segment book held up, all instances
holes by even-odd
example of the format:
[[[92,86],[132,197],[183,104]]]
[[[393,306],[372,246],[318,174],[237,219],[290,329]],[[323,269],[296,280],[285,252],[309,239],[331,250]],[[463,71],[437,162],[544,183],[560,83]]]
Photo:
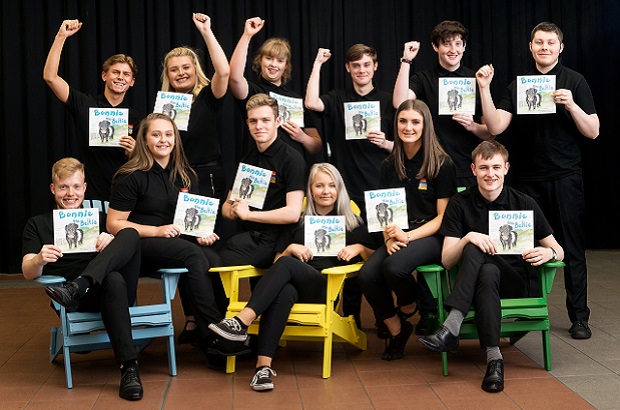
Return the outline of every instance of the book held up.
[[[304,125],[304,109],[303,100],[300,98],[290,97],[278,94],[273,92],[269,92],[269,95],[278,101],[278,113],[283,123],[289,121],[293,122],[303,129]]]
[[[270,170],[250,165],[244,163],[240,163],[236,174],[231,193],[231,200],[237,198],[246,200],[249,206],[262,210],[273,172]]]
[[[545,114],[556,113],[556,105],[553,98],[553,94],[556,88],[556,75],[529,75],[527,76],[517,76],[516,82],[517,102],[517,114]]]
[[[384,232],[386,225],[395,224],[402,229],[409,229],[408,220],[407,205],[405,188],[392,188],[390,189],[373,190],[364,192],[368,232]]]
[[[178,130],[187,131],[189,119],[190,118],[193,95],[189,94],[172,92],[159,91],[158,90],[153,112],[166,114],[176,123]]]
[[[120,137],[129,135],[129,118],[128,109],[124,108],[95,108],[91,107],[89,110],[89,130],[88,134],[89,142],[89,146],[110,147],[120,147]]]
[[[381,109],[379,101],[365,101],[361,102],[344,102],[345,136],[345,140],[362,139],[366,139],[369,131],[381,131]]]
[[[220,199],[183,192],[179,192],[173,220],[173,224],[180,228],[182,234],[198,237],[205,237],[213,234],[218,211]]]
[[[53,210],[53,225],[54,245],[60,247],[63,253],[83,253],[96,251],[96,244],[100,231],[99,223],[100,223],[98,208],[80,208],[78,209],[57,209]]]
[[[499,254],[521,254],[523,251],[534,248],[534,218],[532,210],[523,210],[507,211],[491,210],[489,213],[489,235],[496,245]]]
[[[476,79],[473,77],[442,77],[437,80],[439,81],[438,94],[439,98],[438,103],[438,115],[452,115],[458,113],[462,113],[475,115],[476,105]]]
[[[346,233],[344,216],[310,216],[306,215],[304,218],[304,245],[310,249],[314,256],[337,256],[340,250],[346,246]]]

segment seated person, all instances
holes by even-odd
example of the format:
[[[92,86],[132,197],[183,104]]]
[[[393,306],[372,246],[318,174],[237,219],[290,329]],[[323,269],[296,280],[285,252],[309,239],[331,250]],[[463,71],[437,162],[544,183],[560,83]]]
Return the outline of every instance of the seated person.
[[[446,299],[444,305],[450,312],[444,323],[431,335],[418,339],[430,350],[445,352],[458,348],[460,327],[472,304],[476,307],[476,321],[481,346],[486,348],[487,367],[481,388],[488,392],[501,392],[504,387],[504,371],[503,358],[499,349],[501,320],[500,298],[518,298],[528,296],[528,266],[539,266],[549,261],[563,259],[564,251],[553,236],[553,231],[537,203],[530,197],[504,184],[504,179],[509,169],[508,152],[504,146],[496,141],[483,141],[472,152],[472,170],[478,185],[453,196],[445,212],[440,234],[444,235],[442,254],[442,264],[447,270],[459,264],[457,277],[451,293]],[[489,210],[532,210],[534,214],[534,238],[539,245],[519,255],[497,254],[499,250],[489,235]]]
[[[373,242],[362,219],[353,213],[348,195],[341,176],[336,167],[326,163],[312,165],[307,188],[307,204],[304,215],[345,215],[346,237],[346,246],[339,251],[337,257],[315,257],[310,248],[304,245],[304,223],[302,218],[297,224],[289,226],[279,239],[277,247],[276,261],[257,284],[247,305],[236,317],[224,319],[218,324],[210,325],[210,329],[225,339],[242,341],[248,338],[248,327],[257,317],[261,316],[258,344],[256,371],[250,385],[256,391],[270,390],[275,387],[270,377],[276,375],[271,367],[278,343],[286,325],[293,303],[320,303],[326,299],[326,278],[320,271],[325,268],[353,263],[367,259],[372,252]]]
[[[119,396],[127,400],[140,400],[143,396],[143,389],[138,370],[137,356],[132,339],[129,307],[135,303],[137,286],[140,269],[140,258],[139,237],[135,229],[129,228],[120,230],[114,235],[104,232],[100,233],[96,242],[96,252],[62,254],[62,249],[54,245],[53,214],[50,212],[29,218],[23,231],[22,248],[23,257],[22,270],[25,279],[32,280],[44,275],[57,275],[65,277],[67,281],[60,287],[48,286],[45,291],[52,299],[65,307],[68,311],[101,312],[103,322],[110,339],[115,358],[121,369],[121,378]],[[86,189],[84,165],[75,158],[64,158],[53,164],[51,190],[58,209],[81,209]],[[103,229],[105,219],[102,214],[100,225]]]

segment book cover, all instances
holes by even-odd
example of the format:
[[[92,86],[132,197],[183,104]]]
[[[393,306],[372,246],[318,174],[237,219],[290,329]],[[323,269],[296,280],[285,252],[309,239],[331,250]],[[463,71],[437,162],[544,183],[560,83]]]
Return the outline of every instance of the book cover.
[[[88,135],[89,141],[89,146],[112,147],[119,147],[120,137],[129,135],[129,122],[128,109],[124,108],[95,108],[91,107],[89,110],[89,131]]]
[[[193,96],[194,95],[190,94],[171,92],[159,91],[158,90],[153,112],[156,113],[164,113],[174,120],[179,130],[187,131],[189,119],[191,111],[191,107]]]
[[[556,75],[536,75],[534,76],[517,76],[517,114],[543,114],[556,113],[556,105],[553,98],[553,94],[556,86]]]
[[[462,113],[475,115],[476,105],[476,79],[473,77],[440,77],[439,82],[438,93],[439,97],[438,104],[438,115],[452,115],[456,113]]]
[[[73,253],[96,252],[96,242],[100,232],[99,221],[99,210],[95,208],[80,208],[78,209],[57,209],[53,210],[53,219],[54,245],[60,247],[63,253]]]
[[[344,102],[345,134],[346,140],[361,139],[365,139],[370,131],[381,131],[381,109],[379,101],[365,101],[361,102]]]
[[[390,189],[364,191],[368,232],[379,232],[384,231],[386,225],[395,224],[402,229],[409,229],[408,220],[407,205],[405,188],[394,188]]]
[[[523,251],[534,248],[534,223],[533,210],[497,211],[489,211],[489,235],[496,245],[500,254],[521,254]]]
[[[337,256],[340,250],[346,246],[346,235],[345,220],[344,216],[304,216],[304,245],[310,249],[314,256]]]
[[[303,99],[285,96],[273,92],[269,92],[269,94],[272,98],[277,99],[279,116],[282,120],[283,123],[290,120],[302,128],[304,127],[304,110]]]
[[[218,211],[219,203],[219,199],[183,192],[179,192],[173,220],[173,224],[179,227],[182,234],[198,237],[205,237],[213,234]]]
[[[273,174],[271,170],[249,165],[244,163],[240,163],[236,174],[232,189],[231,199],[239,198],[245,199],[250,206],[255,208],[262,209],[263,207],[269,185]]]

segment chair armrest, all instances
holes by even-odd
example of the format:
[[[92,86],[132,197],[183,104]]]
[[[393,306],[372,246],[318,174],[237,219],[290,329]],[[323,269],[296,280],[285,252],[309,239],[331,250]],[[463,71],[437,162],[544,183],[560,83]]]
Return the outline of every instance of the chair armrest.
[[[557,268],[565,266],[565,263],[561,261],[554,261],[552,262],[548,262],[543,264],[538,267],[539,275],[539,282],[541,290],[543,297],[547,297],[544,295],[551,292]]]
[[[66,280],[64,277],[56,275],[42,275],[37,278],[33,280],[43,286],[63,284]]]
[[[320,272],[323,274],[330,275],[346,275],[347,278],[357,276],[357,274],[363,265],[363,262],[359,262],[357,263],[348,265],[340,266],[333,267],[324,269]]]
[[[237,302],[239,295],[239,279],[262,276],[266,270],[257,268],[251,265],[242,265],[236,266],[212,267],[208,272],[219,273],[226,295],[229,298],[230,302]]]

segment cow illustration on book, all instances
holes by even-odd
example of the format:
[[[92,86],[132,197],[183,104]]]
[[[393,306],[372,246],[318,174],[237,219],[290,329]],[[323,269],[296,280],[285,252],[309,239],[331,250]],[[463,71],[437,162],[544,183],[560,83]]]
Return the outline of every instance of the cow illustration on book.
[[[359,135],[363,135],[367,130],[367,121],[362,114],[358,113],[352,116],[352,123],[354,131],[356,136]]]
[[[502,245],[503,250],[509,249],[509,250],[517,245],[518,234],[514,231],[512,226],[508,224],[500,226],[499,230],[500,232],[500,241]]]
[[[278,115],[281,119],[282,123],[284,123],[290,120],[291,115],[290,111],[288,111],[287,107],[281,104],[278,104]]]
[[[106,119],[99,122],[99,132],[98,132],[101,139],[101,143],[108,142],[108,141],[113,139],[114,132],[114,128],[111,124],[110,120]]]
[[[174,120],[177,114],[177,112],[174,105],[171,103],[167,103],[162,106],[162,113],[166,114],[167,115],[173,120]]]
[[[315,245],[318,253],[323,252],[330,249],[331,241],[331,237],[328,233],[326,229],[321,228],[314,231],[315,241]]]
[[[525,91],[526,95],[526,102],[528,106],[528,110],[534,110],[541,105],[542,96],[539,94],[537,89],[535,88],[530,88]]]
[[[184,222],[186,231],[191,231],[195,229],[198,229],[200,224],[201,220],[198,209],[194,207],[185,209],[185,214]]]
[[[239,196],[242,200],[243,199],[251,198],[251,196],[254,190],[254,186],[252,184],[253,180],[248,177],[246,177],[241,180],[241,184],[239,188]]]
[[[380,226],[386,226],[393,222],[393,211],[386,202],[381,202],[375,206],[377,219],[379,222]]]
[[[455,89],[452,89],[447,91],[447,102],[450,110],[453,111],[459,108],[461,108],[462,104],[463,97],[459,94],[459,91]]]
[[[84,233],[77,223],[71,222],[65,226],[66,239],[70,250],[72,247],[76,249],[78,245],[82,245]]]

